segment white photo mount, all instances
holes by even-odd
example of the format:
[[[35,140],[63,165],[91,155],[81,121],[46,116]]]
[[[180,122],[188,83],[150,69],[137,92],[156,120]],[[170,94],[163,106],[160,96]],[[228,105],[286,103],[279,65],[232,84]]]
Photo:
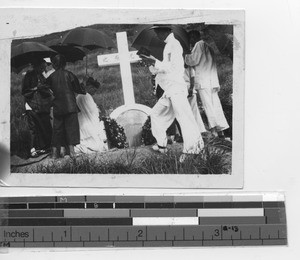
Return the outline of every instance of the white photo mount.
[[[245,28],[244,20],[245,14],[242,10],[167,10],[160,9],[154,10],[132,9],[88,9],[84,10],[70,9],[54,9],[48,8],[40,9],[36,8],[32,9],[6,8],[0,10],[0,24],[1,28],[0,45],[0,74],[2,81],[2,86],[0,98],[0,141],[9,147],[10,143],[10,61],[11,43],[12,39],[30,38],[55,32],[73,29],[75,24],[79,26],[88,26],[92,24],[146,24],[159,23],[178,24],[199,23],[204,22],[208,24],[233,24],[234,35],[233,46],[234,51],[233,60],[233,130],[232,173],[228,175],[191,175],[187,174],[181,175],[162,175],[102,174],[19,174],[10,174],[6,181],[11,186],[33,186],[88,187],[120,187],[143,188],[242,188],[244,177],[244,77],[245,64],[244,62],[245,48],[244,32]],[[32,19],[23,19],[29,17]]]

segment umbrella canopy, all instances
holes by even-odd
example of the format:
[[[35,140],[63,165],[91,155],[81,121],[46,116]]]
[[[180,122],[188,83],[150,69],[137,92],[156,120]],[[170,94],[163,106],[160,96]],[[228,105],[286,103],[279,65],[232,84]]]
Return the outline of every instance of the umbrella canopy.
[[[63,45],[60,38],[56,38],[58,39],[49,40],[51,41],[46,42],[47,47],[48,46],[59,53],[65,56],[67,62],[74,62],[79,60],[83,60],[83,59],[86,55],[86,50],[82,47],[79,46]]]
[[[41,59],[47,57],[51,57],[57,54],[57,52],[47,46],[37,42],[24,42],[20,44],[12,47],[11,50],[11,64],[13,71],[19,72],[20,71],[28,65],[38,59]]]
[[[136,35],[131,46],[137,49],[139,49],[142,47],[148,49],[153,56],[158,59],[161,60],[163,59],[163,51],[165,44],[164,42],[157,38],[157,37],[154,31],[153,25],[143,25],[136,28],[135,33]],[[186,31],[182,26],[178,25],[170,25],[169,27],[171,28],[173,33],[175,37],[180,43],[183,48],[184,52],[187,52],[189,49],[189,44],[188,35]]]
[[[163,51],[165,44],[164,42],[157,38],[157,37],[153,30],[149,29],[153,26],[149,25],[140,25],[142,26],[138,26],[134,31],[135,36],[136,35],[131,46],[139,50],[142,46],[143,47],[149,50],[151,55],[152,55],[156,58],[162,61],[163,57]]]
[[[114,43],[113,42],[105,33],[95,29],[87,28],[77,28],[70,31],[62,38],[61,43],[64,45],[70,45],[79,46],[92,50],[99,48],[105,48],[109,49],[115,47]]]

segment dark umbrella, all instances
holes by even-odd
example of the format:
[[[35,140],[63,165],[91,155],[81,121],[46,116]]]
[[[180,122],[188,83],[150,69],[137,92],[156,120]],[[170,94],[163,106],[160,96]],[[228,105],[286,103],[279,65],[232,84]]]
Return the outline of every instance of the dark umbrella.
[[[116,46],[114,44],[113,42],[105,33],[95,29],[87,28],[77,28],[68,32],[62,39],[61,43],[64,45],[68,45],[79,46],[92,50],[99,48],[103,48],[110,49]],[[86,58],[86,75],[87,73],[87,56]]]
[[[158,39],[154,31],[154,25],[143,25],[136,28],[135,33],[136,35],[131,46],[137,49],[139,49],[143,47],[149,50],[151,55],[160,60],[164,59],[163,58],[163,51],[165,44],[164,42]],[[189,49],[189,44],[188,35],[186,31],[182,26],[178,25],[169,25],[168,27],[172,29],[172,33],[173,32],[175,37],[180,43],[183,48],[184,52],[187,52]]]
[[[143,47],[144,48],[148,50],[149,50],[150,54],[156,58],[162,61],[163,57],[163,51],[165,44],[164,42],[157,38],[157,37],[153,30],[149,30],[153,26],[151,25],[140,25],[142,26],[138,26],[134,31],[135,36],[136,35],[131,46],[139,50]]]
[[[13,70],[14,71],[19,72],[28,65],[38,59],[40,59],[53,56],[57,54],[57,52],[47,46],[37,42],[24,42],[20,44],[12,47],[11,50],[11,66]]]
[[[59,53],[65,56],[67,62],[74,62],[79,60],[83,60],[83,59],[86,55],[87,49],[86,51],[83,47],[77,46],[63,45],[60,38],[56,38],[58,39],[49,40],[51,41],[46,42],[47,47],[48,46]]]

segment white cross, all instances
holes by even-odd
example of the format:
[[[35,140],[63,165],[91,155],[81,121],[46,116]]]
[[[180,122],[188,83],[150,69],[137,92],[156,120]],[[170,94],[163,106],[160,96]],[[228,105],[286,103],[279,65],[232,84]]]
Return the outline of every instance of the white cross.
[[[118,53],[105,55],[101,55],[97,56],[99,66],[105,66],[120,65],[123,92],[125,105],[130,105],[135,104],[134,90],[133,85],[131,69],[130,64],[131,63],[137,62],[141,60],[138,55],[136,55],[137,51],[129,52],[128,48],[127,33],[125,32],[120,32],[115,35],[117,35],[117,39]]]

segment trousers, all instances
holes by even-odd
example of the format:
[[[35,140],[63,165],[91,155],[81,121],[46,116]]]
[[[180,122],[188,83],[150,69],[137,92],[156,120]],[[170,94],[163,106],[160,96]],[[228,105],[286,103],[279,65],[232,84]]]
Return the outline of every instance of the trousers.
[[[197,98],[196,94],[193,94],[192,96],[188,98],[189,103],[193,113],[195,119],[198,127],[199,132],[202,133],[206,132],[206,130],[202,119],[200,113],[199,108],[197,102]]]
[[[166,147],[167,141],[166,131],[176,118],[181,128],[182,135],[183,139],[183,153],[195,154],[200,153],[201,149],[204,147],[204,143],[196,121],[187,98],[181,93],[177,93],[167,97],[161,97],[153,108],[150,116],[151,120],[152,135],[156,138],[157,144],[160,146]]]
[[[210,129],[214,128],[218,131],[222,131],[228,128],[229,128],[229,126],[225,117],[221,103],[218,94],[218,92],[213,89],[207,88],[203,88],[205,89],[199,89],[199,94],[208,120],[209,126]]]
[[[52,143],[52,147],[58,147],[63,146],[74,145],[74,146],[80,143],[80,131],[79,126],[78,115],[76,111],[75,113],[71,113],[64,115],[55,115],[54,113],[53,130]]]
[[[49,113],[37,113],[31,110],[27,110],[26,112],[27,120],[28,125],[30,134],[30,149],[34,148],[38,150],[42,149],[46,149],[50,148],[52,133],[52,129],[50,121],[50,117]]]

